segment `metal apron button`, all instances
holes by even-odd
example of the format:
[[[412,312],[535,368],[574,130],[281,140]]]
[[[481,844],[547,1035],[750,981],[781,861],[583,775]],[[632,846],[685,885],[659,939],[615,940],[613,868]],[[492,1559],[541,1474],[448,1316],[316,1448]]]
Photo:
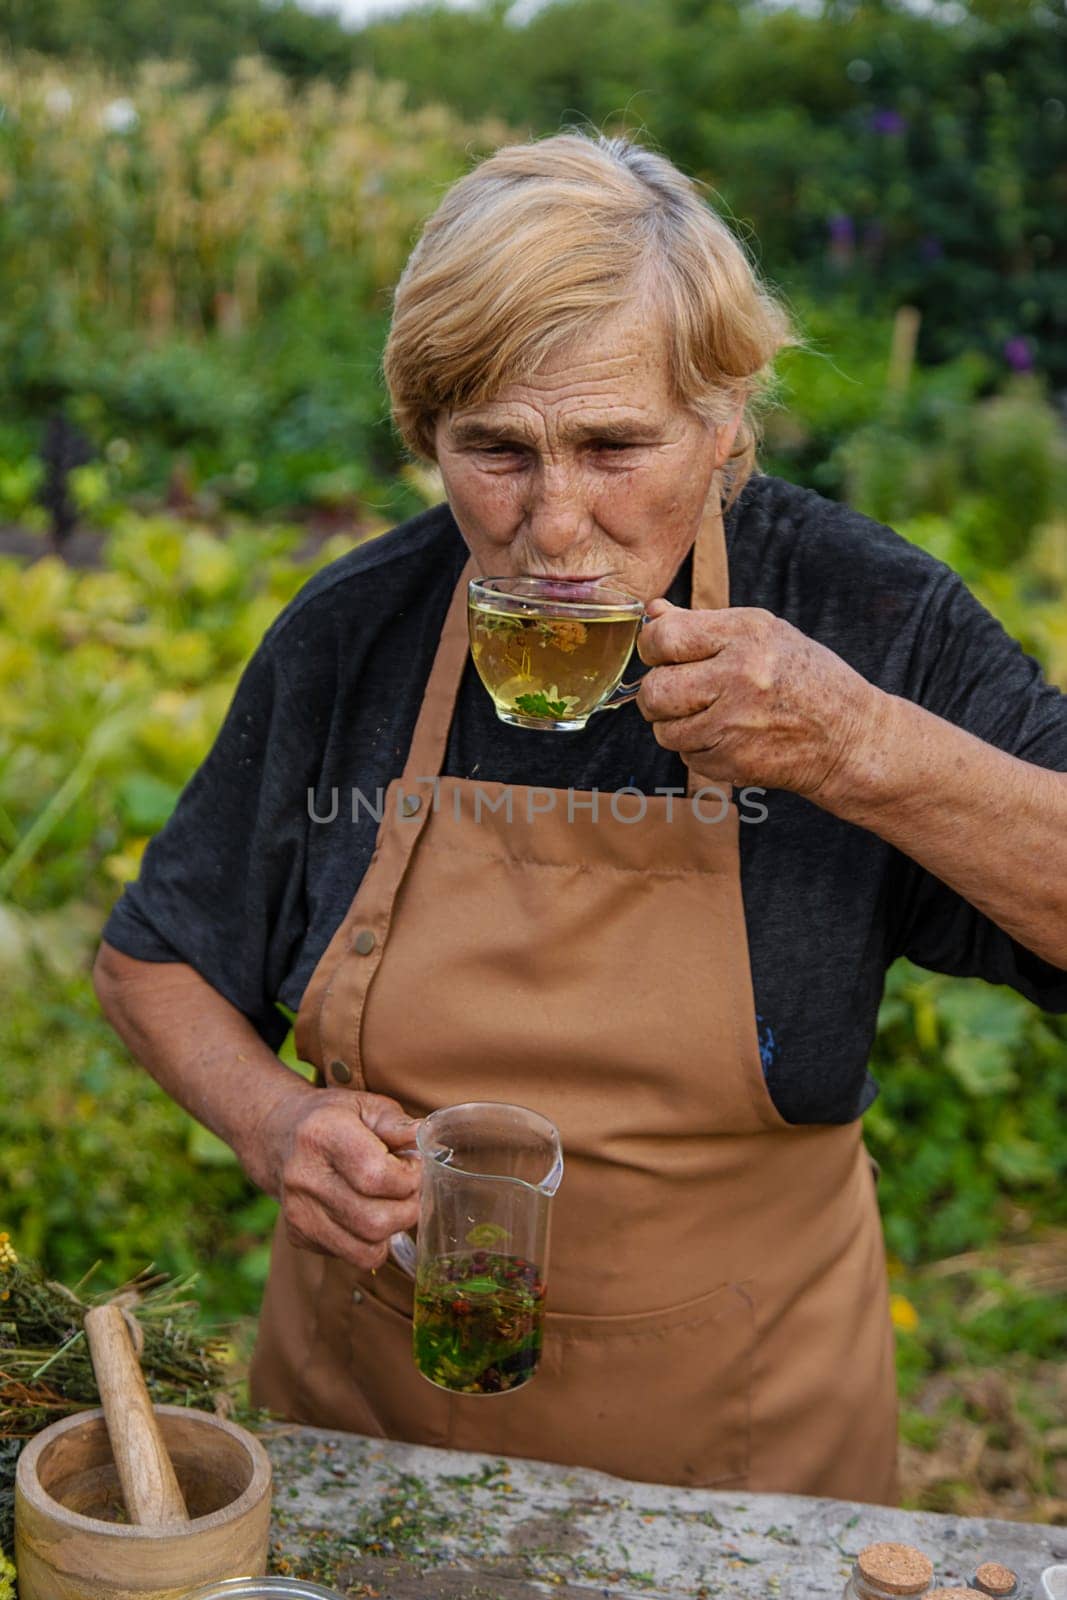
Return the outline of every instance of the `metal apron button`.
[[[362,1291],[356,1287],[352,1292],[352,1301],[356,1306],[362,1303],[364,1297]]]
[[[403,797],[401,804],[401,808],[402,814],[406,817],[413,817],[420,809],[422,801],[420,796],[415,794],[408,794]]]
[[[360,955],[367,955],[374,949],[376,942],[375,934],[369,929],[363,929],[358,932],[353,941],[353,950]]]
[[[336,1082],[343,1084],[350,1083],[353,1074],[346,1063],[339,1059],[331,1061],[329,1069],[332,1076]]]

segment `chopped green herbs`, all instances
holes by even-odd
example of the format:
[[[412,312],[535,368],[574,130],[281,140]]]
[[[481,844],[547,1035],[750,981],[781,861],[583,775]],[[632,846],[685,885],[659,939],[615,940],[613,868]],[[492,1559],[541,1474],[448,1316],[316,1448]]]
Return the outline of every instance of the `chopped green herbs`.
[[[526,621],[522,616],[516,615],[497,614],[479,611],[477,614],[479,627],[486,633],[495,634],[514,635],[522,633],[527,625]]]
[[[515,700],[515,708],[524,714],[557,719],[563,717],[567,710],[567,699],[551,699],[542,691],[518,695]]]

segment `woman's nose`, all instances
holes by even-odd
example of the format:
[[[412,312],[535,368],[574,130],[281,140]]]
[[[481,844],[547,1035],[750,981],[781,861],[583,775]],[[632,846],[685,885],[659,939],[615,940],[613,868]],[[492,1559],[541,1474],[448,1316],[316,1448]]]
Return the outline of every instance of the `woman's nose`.
[[[537,494],[529,508],[528,517],[531,540],[542,554],[549,559],[557,559],[587,539],[591,520],[589,511],[575,485],[564,479],[543,481]]]

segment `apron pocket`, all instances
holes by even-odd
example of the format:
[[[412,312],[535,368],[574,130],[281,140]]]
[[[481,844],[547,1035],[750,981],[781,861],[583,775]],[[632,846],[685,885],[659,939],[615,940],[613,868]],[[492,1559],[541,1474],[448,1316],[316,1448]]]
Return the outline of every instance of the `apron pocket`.
[[[319,1312],[323,1302],[322,1289],[327,1269],[326,1257],[298,1249],[288,1241],[283,1220],[279,1217],[274,1230],[271,1261],[249,1376],[252,1404],[267,1408],[277,1416],[302,1422],[321,1421],[316,1414],[316,1399],[308,1387],[309,1357],[319,1338]]]
[[[655,1312],[604,1316],[547,1313],[542,1363],[535,1377],[519,1391],[491,1399],[455,1397],[448,1444],[456,1448],[499,1452],[595,1468],[627,1478],[690,1486],[743,1485],[749,1472],[751,1375],[755,1340],[755,1313],[746,1284],[729,1284],[679,1306]]]
[[[333,1426],[366,1435],[441,1446],[446,1444],[451,1396],[422,1377],[414,1363],[412,1345],[412,1283],[390,1261],[374,1275],[331,1258],[327,1271],[329,1310],[320,1320],[320,1341],[313,1355],[317,1389],[321,1392],[324,1380],[329,1382],[335,1397]]]

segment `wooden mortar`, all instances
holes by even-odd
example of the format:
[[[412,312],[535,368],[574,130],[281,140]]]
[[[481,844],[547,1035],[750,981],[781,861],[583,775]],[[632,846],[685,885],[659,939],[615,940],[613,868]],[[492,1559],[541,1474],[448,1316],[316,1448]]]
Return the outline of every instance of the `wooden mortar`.
[[[70,1416],[46,1428],[24,1447],[16,1466],[15,1553],[21,1600],[176,1600],[198,1585],[265,1572],[269,1538],[271,1465],[263,1446],[248,1432],[215,1415],[178,1406],[152,1406],[119,1308],[103,1307],[88,1313],[86,1328],[104,1408]]]

